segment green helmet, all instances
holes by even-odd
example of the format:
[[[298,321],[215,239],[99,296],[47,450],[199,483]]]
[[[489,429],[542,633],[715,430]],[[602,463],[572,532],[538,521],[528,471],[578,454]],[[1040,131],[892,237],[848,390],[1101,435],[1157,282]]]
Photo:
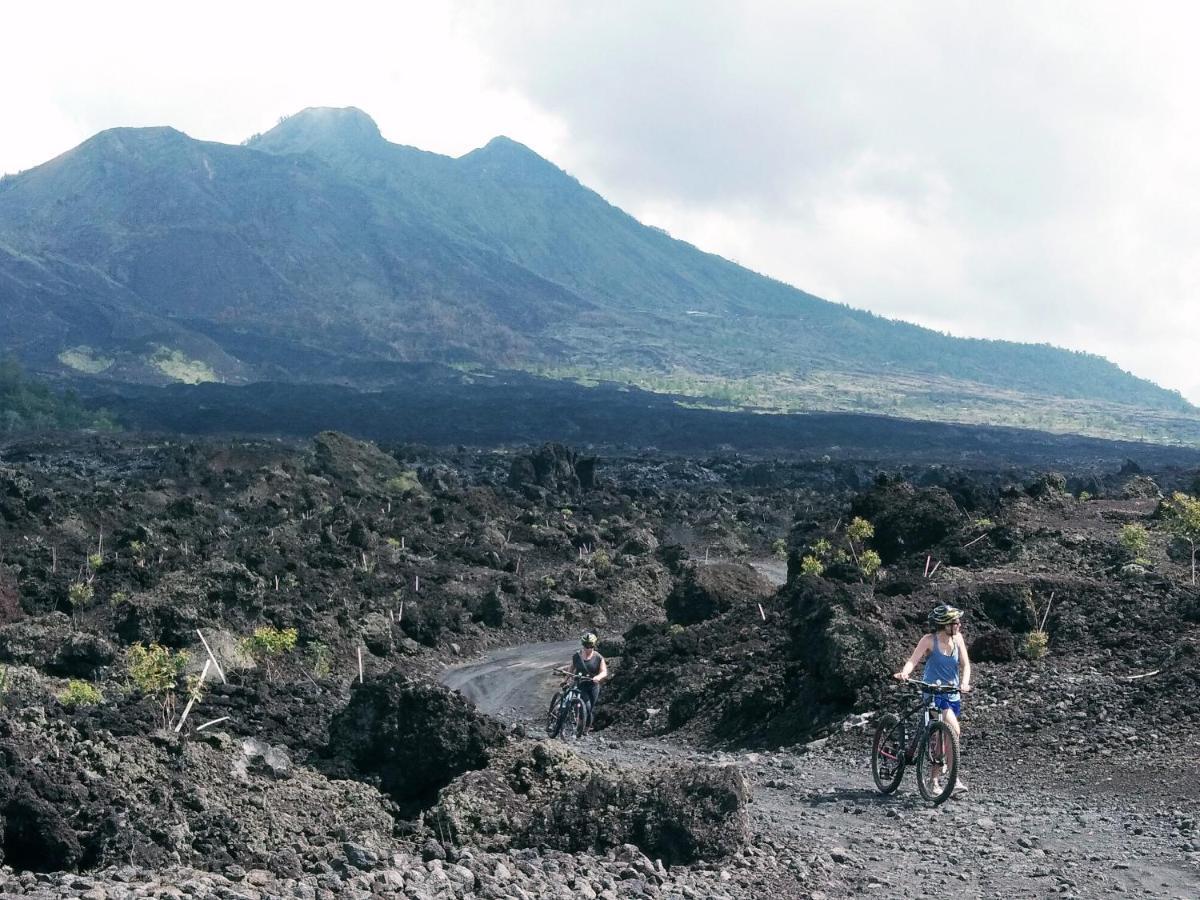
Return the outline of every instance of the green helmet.
[[[928,621],[930,628],[935,630],[960,620],[963,616],[963,611],[955,607],[945,604],[938,604],[930,613],[928,617]]]
[[[595,647],[598,642],[598,638],[596,634],[589,631],[581,635],[581,643],[583,647]]]

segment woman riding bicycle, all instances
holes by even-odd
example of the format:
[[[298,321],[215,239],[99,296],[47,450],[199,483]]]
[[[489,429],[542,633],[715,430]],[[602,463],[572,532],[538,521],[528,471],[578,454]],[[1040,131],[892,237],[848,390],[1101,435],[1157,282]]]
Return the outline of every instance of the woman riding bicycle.
[[[599,683],[609,676],[605,659],[596,649],[598,639],[596,633],[588,632],[581,635],[581,649],[573,654],[571,669],[573,673],[585,676],[591,680],[580,683],[580,688],[587,710],[589,730],[594,719],[594,710],[599,697],[600,687]]]
[[[970,692],[971,666],[966,645],[961,633],[962,610],[945,604],[939,604],[929,613],[928,622],[930,631],[921,638],[908,661],[893,677],[902,681],[908,678],[919,663],[926,658],[922,680],[931,683],[954,684],[959,690],[948,694],[935,694],[933,699],[944,720],[960,739],[961,692]],[[967,787],[960,774],[954,793],[967,791]]]

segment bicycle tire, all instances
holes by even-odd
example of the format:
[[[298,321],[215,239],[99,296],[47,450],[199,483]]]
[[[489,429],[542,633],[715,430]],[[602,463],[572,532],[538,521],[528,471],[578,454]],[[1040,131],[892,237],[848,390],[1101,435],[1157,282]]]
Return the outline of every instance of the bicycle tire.
[[[576,738],[580,739],[587,734],[589,717],[586,705],[580,700],[576,702],[577,708],[575,712],[576,730]]]
[[[562,692],[556,692],[550,704],[548,711],[546,729],[549,737],[554,738],[558,737],[561,729],[562,721],[562,712],[561,710]]]
[[[894,714],[887,714],[881,718],[876,728],[872,746],[872,756],[871,761],[872,775],[878,790],[884,794],[892,794],[901,783],[907,763],[904,721]]]
[[[561,737],[565,740],[577,740],[581,735],[582,719],[586,716],[581,699],[575,698],[568,703],[562,715]]]
[[[916,763],[918,790],[925,800],[935,805],[941,804],[952,795],[956,784],[959,758],[959,744],[957,736],[945,721],[932,722],[923,735]],[[944,764],[945,768],[944,774],[937,770]]]

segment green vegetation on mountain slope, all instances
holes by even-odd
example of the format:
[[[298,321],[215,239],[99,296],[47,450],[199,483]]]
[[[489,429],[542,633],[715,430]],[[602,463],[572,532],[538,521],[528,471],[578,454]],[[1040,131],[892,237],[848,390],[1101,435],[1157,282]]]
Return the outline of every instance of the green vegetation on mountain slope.
[[[817,298],[646,227],[523,146],[501,137],[457,160],[386,142],[368,116],[354,109],[302,111],[240,147],[195,141],[171,129],[114,129],[36,169],[0,181],[0,334],[31,365],[126,381],[356,380],[355,374],[387,361],[428,361],[486,369],[517,368],[585,381],[606,378],[695,397],[699,402],[734,403],[770,410],[849,409],[945,420],[1022,424],[1101,435],[1193,441],[1200,415],[1180,395],[1128,374],[1100,357],[1046,346],[954,338]],[[186,369],[162,364],[166,358],[186,360]]]

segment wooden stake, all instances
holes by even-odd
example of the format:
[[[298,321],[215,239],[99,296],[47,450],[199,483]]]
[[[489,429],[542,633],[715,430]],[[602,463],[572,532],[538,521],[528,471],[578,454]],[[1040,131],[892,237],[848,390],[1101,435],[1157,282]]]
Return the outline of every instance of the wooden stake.
[[[927,554],[927,558],[924,570],[924,573],[923,577],[928,578],[931,561],[931,554]]]
[[[228,716],[225,716],[212,720],[206,722],[197,727],[197,731],[201,731],[211,726],[227,720],[231,717]]]
[[[399,610],[398,620],[397,618],[398,623],[402,623],[403,619],[404,609],[404,602],[405,601],[401,600]]]
[[[198,693],[206,678],[211,664],[211,659],[206,661],[196,688],[190,695],[187,703],[174,732],[178,734],[181,730],[197,698]]]
[[[357,650],[360,684],[364,683],[364,674],[362,656],[362,649],[360,645]]]
[[[227,680],[214,654],[202,633],[198,628],[197,633],[208,655],[223,683],[227,683]]]
[[[765,613],[761,604],[759,602],[758,607],[762,621],[766,621]]]
[[[419,593],[419,575],[414,576],[414,593]]]
[[[279,578],[277,574],[274,577],[274,582],[275,590],[278,591],[279,589]]]
[[[931,579],[933,576],[939,567],[940,567],[941,561],[939,560],[934,566],[932,570],[930,571],[929,576]]]

